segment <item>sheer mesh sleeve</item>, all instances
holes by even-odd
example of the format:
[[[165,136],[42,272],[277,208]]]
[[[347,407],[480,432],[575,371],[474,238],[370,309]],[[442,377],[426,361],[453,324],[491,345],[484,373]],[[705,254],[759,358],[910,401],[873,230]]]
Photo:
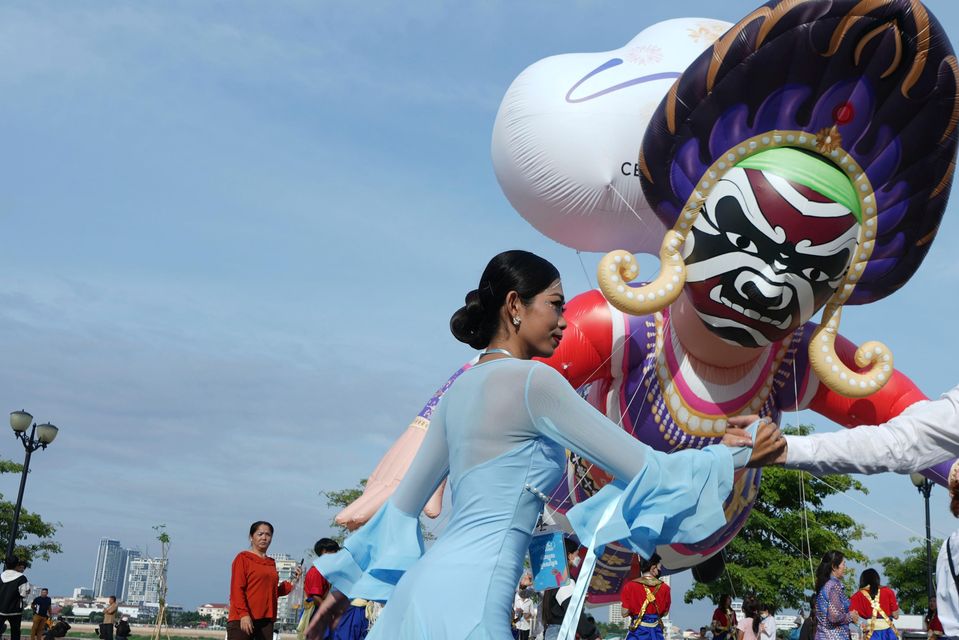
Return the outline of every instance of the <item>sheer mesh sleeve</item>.
[[[424,554],[424,545],[418,515],[449,471],[449,454],[446,435],[445,402],[441,401],[435,413],[426,436],[412,464],[392,496],[366,524],[347,538],[338,553],[320,555],[313,564],[336,589],[351,598],[361,598],[382,602],[388,601],[396,584],[408,568]]]
[[[441,400],[432,417],[429,428],[417,454],[391,499],[395,506],[403,512],[417,517],[449,471],[449,451],[446,433],[446,402]]]
[[[696,455],[701,451],[718,450],[733,453],[740,452],[723,445],[713,445],[702,450],[688,450],[670,454],[657,451],[628,434],[578,395],[561,375],[550,367],[539,365],[533,367],[529,373],[526,388],[526,403],[533,423],[539,433],[594,462],[620,480],[628,482],[645,468],[653,457],[657,464],[667,464],[670,457],[679,456],[686,463],[705,462],[707,458]],[[744,449],[745,457],[737,456],[736,467],[745,466],[749,451]]]
[[[701,541],[726,523],[723,504],[732,489],[733,461],[731,449],[722,445],[713,445],[700,450],[686,450],[668,454],[654,450],[629,435],[582,399],[559,373],[543,365],[531,367],[526,384],[526,404],[534,428],[542,435],[585,457],[614,475],[618,480],[566,513],[580,540],[592,540],[596,546],[622,540],[645,557],[649,557],[658,544]]]

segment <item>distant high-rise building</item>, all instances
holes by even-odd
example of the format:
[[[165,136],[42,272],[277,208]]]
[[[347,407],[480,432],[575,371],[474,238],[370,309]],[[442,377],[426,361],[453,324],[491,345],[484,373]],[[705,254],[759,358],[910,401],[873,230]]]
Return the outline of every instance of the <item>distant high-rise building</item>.
[[[133,549],[126,549],[124,555],[124,564],[122,573],[121,586],[122,587],[116,595],[124,602],[128,602],[128,595],[129,587],[128,583],[130,574],[130,567],[132,561],[141,557],[141,553],[137,550]]]
[[[121,546],[119,541],[101,537],[97,556],[93,586],[94,597],[108,597],[112,595],[120,597],[123,589],[123,580],[126,561],[126,552]]]
[[[629,620],[628,616],[626,616],[621,602],[612,602],[609,607],[609,618],[608,622],[611,624],[615,624],[621,626],[628,626]]]
[[[123,599],[125,604],[159,603],[159,584],[161,576],[166,576],[166,565],[162,558],[151,558],[139,557],[139,552],[136,557],[132,557],[128,563],[126,578],[126,586]]]
[[[298,616],[299,612],[290,601],[290,596],[283,596],[278,599],[277,606],[277,623],[289,627],[295,624]],[[295,573],[295,569],[298,564],[291,556],[284,554],[269,554],[275,560],[276,566],[280,581],[287,580],[291,581]]]

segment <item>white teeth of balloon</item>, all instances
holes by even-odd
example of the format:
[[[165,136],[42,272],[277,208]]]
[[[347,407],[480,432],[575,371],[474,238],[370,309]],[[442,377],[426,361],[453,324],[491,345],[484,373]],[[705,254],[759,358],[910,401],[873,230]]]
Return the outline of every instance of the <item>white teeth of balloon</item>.
[[[744,314],[753,319],[759,319],[762,315],[751,309],[746,309]]]
[[[725,304],[725,300],[721,300],[720,292],[723,285],[716,285],[710,292],[710,299],[716,302],[721,302]]]
[[[790,325],[792,321],[792,318],[791,313],[785,320],[778,324],[779,328],[785,329],[789,328]]]

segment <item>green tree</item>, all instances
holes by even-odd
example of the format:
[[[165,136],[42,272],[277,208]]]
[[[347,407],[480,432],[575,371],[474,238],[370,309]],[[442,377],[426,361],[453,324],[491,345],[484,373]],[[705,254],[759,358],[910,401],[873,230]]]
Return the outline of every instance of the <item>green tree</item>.
[[[182,627],[196,627],[200,622],[212,623],[212,618],[208,615],[202,615],[195,611],[182,611],[178,612],[172,612],[169,614],[171,626]]]
[[[877,559],[883,568],[883,573],[888,583],[894,587],[901,610],[907,614],[918,614],[925,613],[928,603],[926,592],[927,578],[926,547],[924,538],[910,538],[917,545],[906,551],[903,557],[885,557]],[[934,555],[941,546],[943,541],[939,539],[932,539],[931,546]]]
[[[38,560],[49,560],[52,554],[62,553],[61,545],[53,539],[58,527],[62,525],[58,522],[52,523],[44,521],[39,514],[33,513],[21,508],[17,534],[17,543],[15,547],[15,555],[30,562]],[[14,508],[14,503],[4,500],[0,493],[0,543],[5,544],[9,540],[12,527]],[[0,459],[0,474],[9,473],[22,473],[22,465],[8,460]]]
[[[60,615],[67,617],[73,616],[73,605],[66,605],[61,608]]]
[[[813,585],[810,567],[810,556],[814,568],[823,554],[830,550],[840,550],[851,560],[863,561],[866,557],[852,546],[868,533],[852,518],[842,513],[824,508],[823,503],[827,497],[853,491],[868,493],[863,485],[849,476],[837,474],[814,478],[809,473],[768,466],[763,472],[759,494],[744,527],[724,550],[725,574],[710,583],[697,583],[683,595],[686,604],[706,597],[716,601],[722,593],[751,594],[781,607],[797,607],[805,605]],[[808,425],[784,428],[784,433],[806,435],[814,429]]]
[[[596,625],[603,638],[615,638],[624,637],[627,633],[627,629],[622,624],[618,624],[605,622],[597,622]]]
[[[160,640],[161,635],[171,640],[166,628],[168,624],[167,603],[168,586],[167,581],[167,571],[169,559],[169,551],[171,544],[171,538],[164,523],[152,526],[161,545],[161,555],[162,567],[157,578],[158,610],[152,635],[153,640]]]
[[[321,491],[319,494],[325,497],[327,506],[339,510],[343,509],[361,496],[365,488],[367,480],[362,478],[356,487],[347,489],[330,491]],[[332,538],[341,544],[349,533],[349,529],[346,527],[337,523],[334,518],[330,523],[331,527],[335,532]]]
[[[326,498],[326,503],[328,507],[335,508],[338,512],[353,502],[361,496],[365,488],[367,481],[366,479],[361,479],[356,487],[342,490],[330,491],[321,491],[320,494]],[[335,532],[331,537],[341,545],[350,532],[348,528],[337,523],[335,517],[330,523]],[[426,529],[421,516],[420,521],[420,527],[425,541],[435,540],[435,535],[430,531]]]

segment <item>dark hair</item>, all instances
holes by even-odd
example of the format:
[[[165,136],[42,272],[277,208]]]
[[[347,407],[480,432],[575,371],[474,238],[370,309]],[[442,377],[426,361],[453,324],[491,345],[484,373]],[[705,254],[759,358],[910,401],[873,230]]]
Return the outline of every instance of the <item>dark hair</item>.
[[[845,558],[842,552],[838,551],[829,551],[824,554],[816,570],[815,578],[816,578],[814,593],[811,599],[811,606],[812,630],[815,634],[817,602],[819,594],[826,583],[830,579],[832,570],[841,565]]]
[[[8,556],[5,560],[5,568],[9,570],[14,570],[19,565],[23,563],[18,557],[14,556]]]
[[[756,600],[754,603],[754,612],[752,625],[754,634],[758,634],[761,621],[758,614],[762,611],[766,611],[773,615],[775,611],[775,606]]]
[[[816,570],[816,580],[814,594],[818,595],[822,588],[830,578],[833,570],[841,565],[845,558],[842,552],[838,551],[829,551],[823,555],[821,561]]]
[[[929,607],[925,614],[924,619],[927,624],[931,622],[933,618],[937,616],[937,602],[935,597],[931,597],[929,600]]]
[[[266,525],[269,529],[271,535],[275,532],[272,524],[266,521],[255,521],[250,527],[249,534],[251,538],[258,528],[262,525]]]
[[[880,586],[880,577],[878,572],[872,568],[868,568],[861,573],[859,584],[860,589],[868,588],[869,593],[871,598],[875,598],[878,595]]]
[[[564,537],[564,546],[567,556],[571,554],[577,553],[579,551],[580,545],[577,541],[573,539],[568,537]]]
[[[640,558],[639,564],[640,566],[640,571],[643,572],[649,571],[652,567],[660,563],[661,559],[658,554],[654,553],[648,560],[644,558]]]
[[[465,305],[455,312],[450,321],[450,329],[454,337],[476,349],[486,348],[499,328],[501,309],[509,292],[515,291],[524,304],[529,304],[532,299],[560,277],[557,268],[544,258],[523,250],[509,250],[501,253],[492,258],[482,274],[478,288],[471,291],[465,296]]]
[[[731,607],[731,602],[732,598],[731,594],[726,593],[726,594],[721,594],[716,605],[721,608]],[[727,606],[727,600],[730,603]]]
[[[339,543],[329,538],[322,538],[315,543],[314,548],[314,553],[318,556],[322,555],[325,553],[337,553],[340,549]]]

